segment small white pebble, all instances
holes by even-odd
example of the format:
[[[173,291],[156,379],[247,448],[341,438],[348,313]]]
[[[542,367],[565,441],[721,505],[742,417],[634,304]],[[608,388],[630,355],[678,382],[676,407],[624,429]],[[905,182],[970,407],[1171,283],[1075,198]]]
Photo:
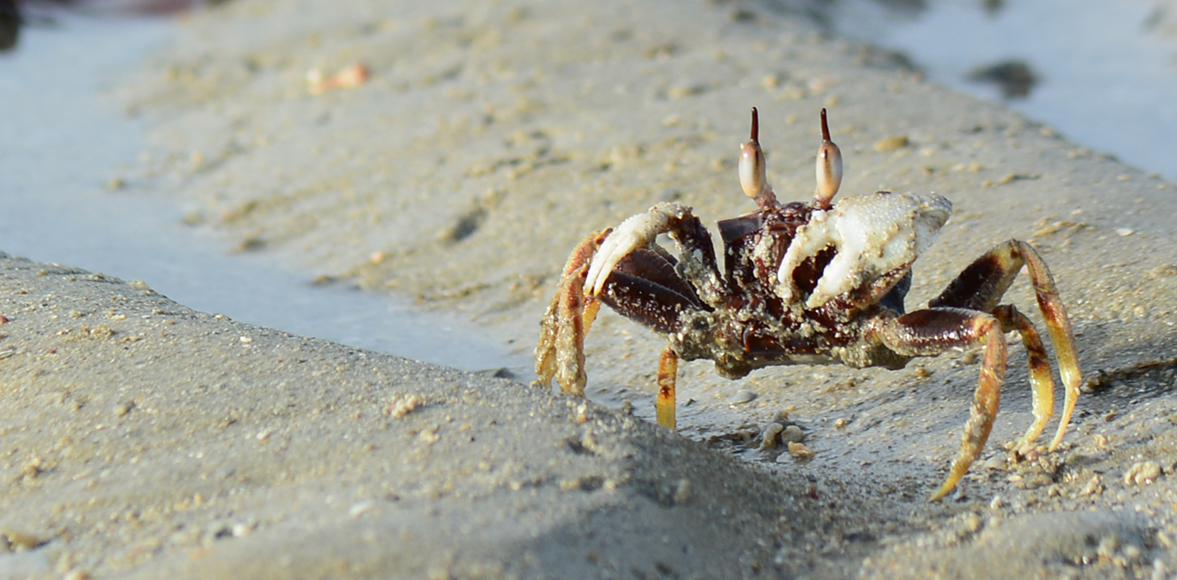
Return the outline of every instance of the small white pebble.
[[[1157,558],[1153,560],[1151,579],[1154,580],[1166,580],[1168,576],[1167,572],[1168,572],[1167,568],[1162,559]]]
[[[791,442],[788,445],[789,454],[798,459],[807,459],[812,458],[815,454],[815,452],[801,443]]]
[[[736,405],[745,404],[754,400],[758,397],[755,392],[749,391],[740,391],[733,396],[729,401],[729,405]]]
[[[799,443],[804,441],[805,436],[803,431],[797,425],[789,425],[783,429],[780,435],[782,443]]]
[[[1000,470],[1005,468],[1007,464],[1007,456],[999,454],[984,462],[983,467],[989,470]]]
[[[775,448],[778,442],[777,438],[785,428],[779,423],[771,423],[764,429],[762,441],[760,448],[763,449],[768,449]]]
[[[375,502],[369,500],[358,502],[352,505],[349,510],[349,516],[354,518],[373,510],[376,506]]]

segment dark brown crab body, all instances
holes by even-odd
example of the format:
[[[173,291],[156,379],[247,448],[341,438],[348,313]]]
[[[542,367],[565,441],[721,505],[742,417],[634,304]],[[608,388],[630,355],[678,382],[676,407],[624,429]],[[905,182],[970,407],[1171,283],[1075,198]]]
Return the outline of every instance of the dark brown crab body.
[[[839,363],[854,367],[903,368],[913,357],[934,356],[952,349],[984,346],[981,375],[960,451],[944,484],[931,497],[936,500],[950,491],[981,452],[995,418],[1006,365],[1006,332],[1017,330],[1028,353],[1035,420],[1014,448],[1028,448],[1045,427],[1053,412],[1053,378],[1042,342],[1030,321],[1012,306],[997,304],[1023,266],[1027,266],[1050,335],[1066,389],[1065,407],[1051,450],[1061,441],[1075,404],[1081,380],[1070,323],[1046,264],[1028,243],[1011,239],[972,262],[927,308],[905,313],[904,299],[911,283],[911,264],[932,243],[951,213],[951,204],[941,196],[878,192],[830,203],[841,183],[841,159],[822,110],[823,143],[817,161],[818,192],[813,202],[780,204],[765,179],[764,158],[758,143],[758,120],[753,108],[752,137],[741,153],[740,176],[744,192],[758,202],[758,212],[718,222],[724,249],[724,270],[719,268],[709,232],[687,206],[665,202],[624,221],[615,229],[593,233],[574,250],[543,322],[535,367],[541,385],[555,377],[563,390],[582,396],[585,382],[583,340],[601,302],[669,338],[659,365],[656,410],[659,424],[675,427],[674,386],[678,360],[712,359],[721,376],[739,378],[758,368],[775,365]],[[668,233],[680,250],[677,258],[654,242],[658,234]]]

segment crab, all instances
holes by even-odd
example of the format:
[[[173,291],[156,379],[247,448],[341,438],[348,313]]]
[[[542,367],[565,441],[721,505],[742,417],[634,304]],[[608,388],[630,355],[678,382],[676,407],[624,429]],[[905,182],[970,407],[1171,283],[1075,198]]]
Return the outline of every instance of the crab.
[[[1066,432],[1082,383],[1072,327],[1052,276],[1040,254],[1029,243],[1012,238],[990,250],[966,267],[926,308],[905,312],[904,300],[912,281],[912,263],[931,245],[950,216],[952,204],[942,195],[880,192],[833,201],[842,181],[841,151],[831,139],[825,108],[820,115],[822,139],[816,162],[817,191],[812,201],[781,204],[766,179],[765,157],[758,141],[758,112],[753,107],[750,141],[742,146],[738,169],[743,192],[759,206],[754,213],[717,222],[724,253],[724,269],[720,269],[710,234],[690,207],[674,202],[660,203],[612,228],[591,233],[573,250],[542,323],[536,354],[537,384],[550,386],[553,376],[564,392],[585,396],[584,339],[602,303],[665,336],[668,343],[658,362],[655,414],[658,424],[675,429],[675,384],[679,360],[710,359],[721,376],[737,380],[755,369],[776,365],[841,363],[853,367],[902,368],[916,357],[931,357],[953,350],[983,347],[980,375],[959,450],[943,483],[928,499],[933,502],[951,492],[983,450],[996,416],[1007,363],[1007,333],[1017,331],[1027,352],[1034,421],[1014,444],[1013,453],[1028,453],[1054,414],[1054,381],[1043,342],[1031,320],[1011,304],[998,304],[1023,267],[1027,268],[1052,344],[1065,391],[1064,411],[1049,450],[1054,451]],[[677,245],[677,258],[655,241],[666,233]]]

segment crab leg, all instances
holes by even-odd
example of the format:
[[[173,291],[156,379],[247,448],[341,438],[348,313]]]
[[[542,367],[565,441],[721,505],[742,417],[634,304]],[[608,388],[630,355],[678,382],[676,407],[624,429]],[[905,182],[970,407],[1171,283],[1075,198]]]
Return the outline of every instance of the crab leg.
[[[1002,305],[994,309],[992,313],[1002,324],[1002,332],[1017,330],[1022,339],[1027,355],[1032,391],[1032,410],[1035,420],[1020,439],[1013,446],[1014,453],[1025,455],[1030,449],[1033,443],[1045,428],[1053,413],[1054,403],[1054,383],[1045,348],[1035,328],[1027,317],[1011,305]]]
[[[584,367],[584,339],[601,303],[606,304],[625,316],[664,333],[674,333],[680,330],[682,317],[685,312],[707,309],[693,288],[676,273],[674,257],[656,245],[631,249],[619,258],[604,275],[599,295],[592,294],[587,283],[591,266],[617,234],[604,229],[589,236],[578,245],[566,264],[556,293],[541,323],[540,341],[536,349],[536,384],[548,386],[554,376],[563,391],[583,397],[586,378]],[[668,348],[663,354],[659,367],[656,413],[659,424],[673,429],[675,425],[675,383],[678,355]],[[689,228],[682,228],[683,238],[692,239],[694,232]]]
[[[554,376],[562,390],[583,397],[585,381],[583,340],[599,308],[599,302],[594,298],[584,296],[585,277],[589,263],[611,231],[607,229],[592,233],[578,245],[567,261],[556,293],[541,322],[541,337],[536,349],[536,366],[537,384],[549,386]]]
[[[891,350],[905,356],[934,356],[948,350],[984,345],[983,361],[973,403],[962,436],[961,448],[953,462],[948,477],[928,501],[939,500],[953,489],[982,451],[990,432],[998,410],[1002,385],[1006,369],[1007,346],[1001,322],[990,314],[967,309],[941,307],[915,311],[894,319],[890,319],[877,323],[872,329],[872,334]]]
[[[656,397],[655,406],[656,416],[658,424],[673,430],[676,428],[676,400],[675,385],[678,361],[678,356],[668,347],[660,357],[657,382],[659,389]]]
[[[1011,239],[978,258],[968,267],[935,299],[929,302],[930,307],[949,306],[992,312],[1023,266],[1027,267],[1045,323],[1053,345],[1065,391],[1065,403],[1059,426],[1049,448],[1052,452],[1061,442],[1073,412],[1080,390],[1082,379],[1076,352],[1073,329],[1051,274],[1038,252],[1026,242]],[[1031,375],[1035,390],[1034,405],[1037,418],[1040,404],[1044,404],[1046,397],[1041,394],[1047,387],[1032,366]],[[1029,431],[1019,442],[1019,446],[1028,445],[1033,440]],[[1022,334],[1024,343],[1030,345],[1026,332],[1022,331],[1023,325],[1019,322],[1016,326]],[[1048,388],[1053,392],[1053,383]]]

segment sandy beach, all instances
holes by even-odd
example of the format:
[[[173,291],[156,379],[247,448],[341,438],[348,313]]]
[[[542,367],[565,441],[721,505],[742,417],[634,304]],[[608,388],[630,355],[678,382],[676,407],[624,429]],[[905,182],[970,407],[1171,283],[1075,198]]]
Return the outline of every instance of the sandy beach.
[[[1143,578],[1167,580],[1177,575],[1177,243],[1175,186],[1073,142],[1004,108],[934,86],[886,52],[828,37],[790,3],[684,2],[410,2],[237,0],[184,17],[176,41],[112,88],[111,98],[150,129],[151,147],[123,178],[187,208],[185,223],[306,271],[307,279],[411,298],[423,308],[461,312],[518,352],[529,352],[566,256],[583,236],[667,200],[687,204],[708,224],[755,209],[739,189],[735,162],[756,105],[770,180],[785,201],[810,199],[822,107],[847,163],[843,197],[879,190],[933,192],[949,197],[955,209],[938,242],[917,263],[908,309],[927,302],[977,256],[1010,237],[1031,241],[1050,265],[1074,324],[1086,386],[1060,449],[1011,465],[1005,448],[1033,421],[1025,350],[1012,339],[1004,401],[985,452],[951,496],[926,504],[954,456],[980,370],[976,352],[915,361],[902,370],[782,366],[728,382],[703,361],[680,366],[678,433],[652,425],[654,380],[663,339],[614,313],[603,312],[587,341],[587,400],[528,386],[532,376],[506,372],[469,373],[247,325],[189,309],[153,292],[150,284],[0,255],[0,578]],[[762,436],[773,424],[794,427],[812,457],[797,457]],[[1044,328],[1024,275],[1005,298]],[[362,82],[322,83],[360,66]]]

